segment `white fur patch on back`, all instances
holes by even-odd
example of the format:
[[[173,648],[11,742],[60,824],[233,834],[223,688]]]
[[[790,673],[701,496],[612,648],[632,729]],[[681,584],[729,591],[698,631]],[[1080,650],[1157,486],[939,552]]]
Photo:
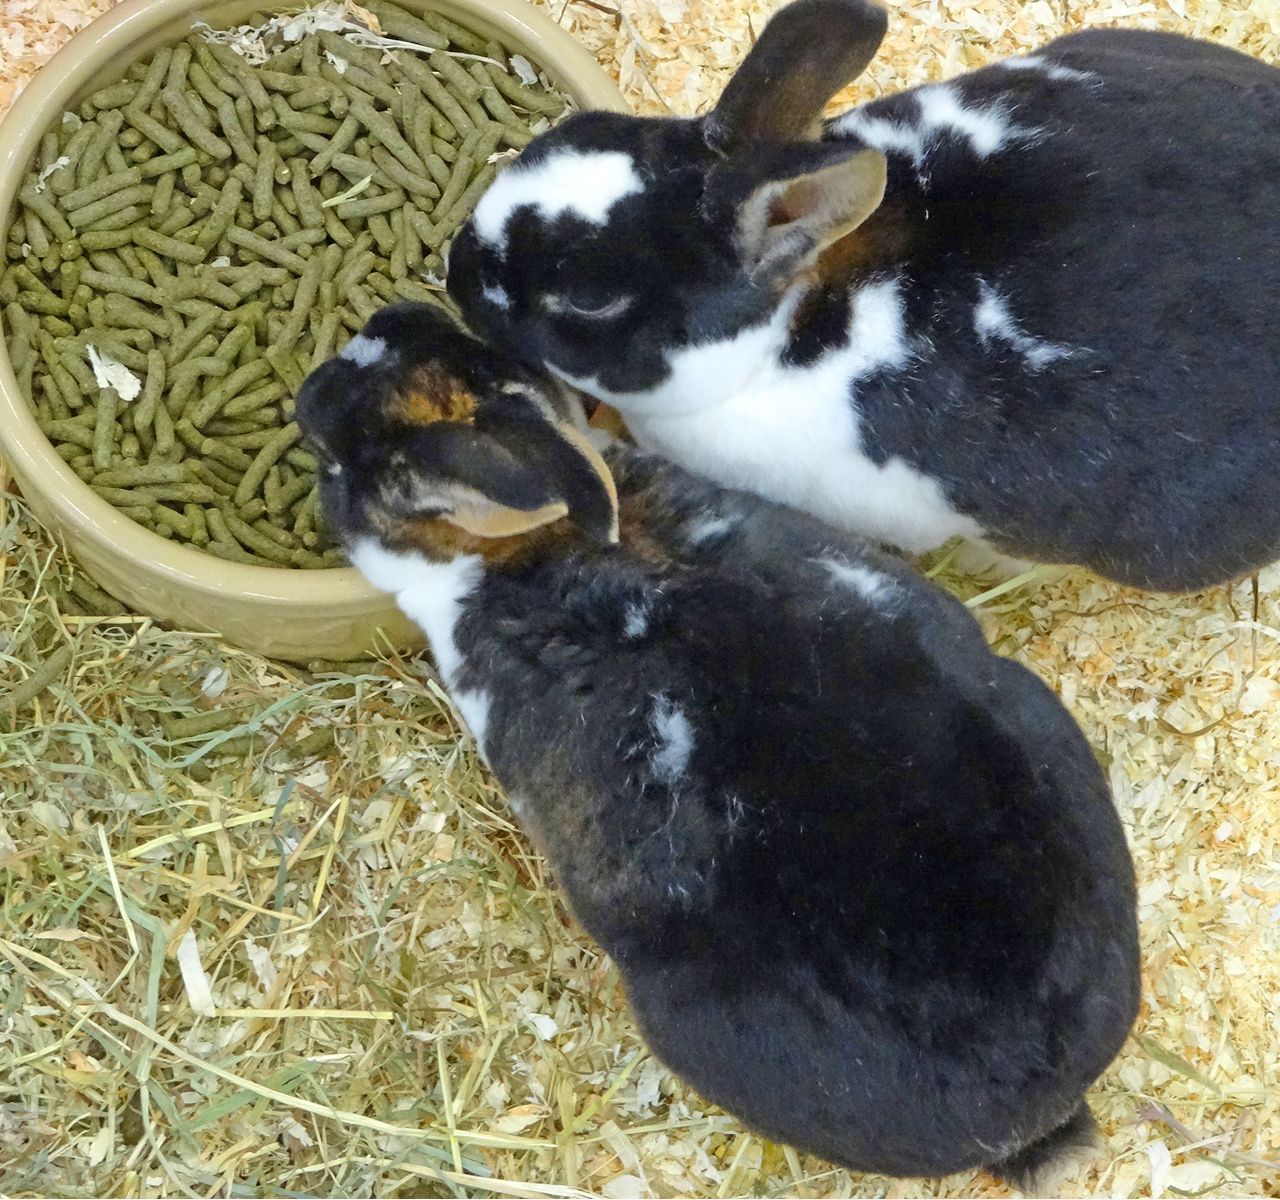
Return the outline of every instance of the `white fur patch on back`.
[[[1051,79],[1062,81],[1097,83],[1100,79],[1093,73],[1079,70],[1051,62],[1040,55],[1011,56],[992,65],[1012,70],[1033,70],[1041,72]]]
[[[908,157],[918,166],[923,163],[929,134],[928,130],[916,125],[908,125],[882,117],[872,115],[861,109],[856,109],[834,123],[833,129],[838,133],[855,135],[868,145],[885,153],[899,153]]]
[[[657,743],[649,760],[652,773],[661,781],[671,787],[686,774],[693,748],[693,729],[682,708],[664,694],[656,698],[649,720]]]
[[[922,86],[913,92],[920,109],[918,121],[913,124],[872,114],[864,108],[855,109],[833,122],[831,129],[836,133],[856,136],[868,145],[887,153],[895,152],[908,156],[918,169],[924,167],[931,141],[935,135],[946,133],[965,138],[976,157],[987,158],[1010,142],[1027,140],[1039,136],[1038,131],[1020,127],[1011,122],[1004,108],[998,103],[985,107],[965,107],[956,89],[948,84]]]
[[[1073,356],[1075,352],[1072,348],[1040,339],[1023,332],[1009,310],[1007,301],[984,280],[979,280],[979,302],[975,307],[973,317],[974,329],[983,344],[988,345],[994,341],[1002,342],[1021,355],[1029,371],[1039,371],[1053,362]]]
[[[490,697],[482,690],[457,688],[456,681],[464,659],[453,634],[464,603],[483,576],[483,562],[479,555],[461,556],[445,563],[433,562],[419,555],[391,551],[371,539],[364,539],[351,546],[349,559],[374,587],[394,595],[399,607],[427,636],[436,665],[458,711],[483,754],[490,709]]]
[[[711,512],[686,523],[683,531],[686,541],[692,546],[696,547],[721,536],[733,529],[739,522],[740,518]]]
[[[611,208],[621,200],[642,190],[643,183],[630,155],[619,151],[593,152],[562,150],[530,165],[524,165],[519,161],[499,175],[482,197],[473,214],[472,223],[478,238],[499,249],[505,244],[508,221],[519,208],[532,207],[549,220],[568,212],[597,226],[604,223]]]
[[[625,606],[623,617],[623,635],[629,639],[638,639],[644,636],[648,629],[650,612],[647,604],[640,602],[635,602]]]
[[[953,87],[944,84],[919,89],[916,94],[921,108],[922,123],[929,131],[944,129],[967,138],[974,153],[982,159],[998,151],[1017,131],[1009,122],[1003,110],[997,106],[982,108],[967,108],[962,103],[959,95]]]
[[[819,564],[828,571],[835,582],[853,591],[873,607],[884,608],[895,600],[899,589],[895,581],[888,575],[862,564],[851,563],[841,558],[830,557],[819,560]]]
[[[923,164],[928,140],[928,131],[919,126],[872,114],[864,108],[857,108],[833,121],[830,127],[833,134],[855,136],[869,146],[887,153],[897,153],[907,156],[918,168]]]
[[[681,354],[672,355],[673,377],[664,387],[670,398],[664,412],[641,397],[634,407],[628,397],[607,397],[622,411],[638,444],[706,477],[801,509],[833,524],[917,553],[935,547],[955,536],[980,537],[978,524],[952,507],[938,482],[897,457],[878,464],[864,451],[857,399],[858,382],[882,371],[897,371],[910,366],[919,350],[907,335],[901,283],[895,279],[866,284],[854,294],[848,344],[801,368],[783,364],[779,347],[747,372],[739,362],[733,367],[747,382],[728,395],[717,387],[712,404],[684,375]],[[681,412],[676,402],[682,394],[702,400]]]
[[[382,337],[370,337],[364,334],[357,334],[345,345],[338,356],[361,367],[369,367],[381,361],[387,355],[387,343]]]
[[[500,286],[487,285],[482,288],[483,298],[490,304],[499,309],[505,310],[510,308],[510,298],[507,292]]]

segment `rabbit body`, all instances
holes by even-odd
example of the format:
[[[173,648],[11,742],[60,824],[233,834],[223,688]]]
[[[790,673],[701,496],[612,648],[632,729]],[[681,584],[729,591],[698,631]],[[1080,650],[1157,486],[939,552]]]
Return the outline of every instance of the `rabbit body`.
[[[743,118],[736,110],[691,122],[584,113],[542,136],[485,198],[455,251],[450,286],[471,323],[493,340],[621,410],[638,443],[715,480],[800,507],[840,527],[916,552],[965,536],[1017,557],[1086,565],[1125,584],[1165,591],[1230,581],[1280,557],[1280,69],[1225,48],[1166,34],[1125,30],[1090,31],[1061,38],[1035,54],[878,99],[826,123],[817,141],[768,108],[768,89],[828,51],[803,23],[843,10],[875,25],[869,6],[838,0],[783,9],[740,74],[765,93],[749,120],[767,129],[716,141]],[[811,200],[788,185],[809,168],[814,181],[843,155],[870,149],[885,159],[883,201],[853,228],[817,234],[815,253],[778,272],[754,248],[763,235],[749,228],[753,208],[772,203],[775,224]],[[537,180],[572,157],[601,194],[544,201]],[[752,59],[772,55],[783,65],[769,73]]]
[[[415,465],[429,449],[411,425],[427,407],[426,388],[455,415],[471,402],[434,374],[406,384],[426,343],[415,333],[393,349],[394,309],[347,353],[311,378],[297,407],[323,461],[325,506],[355,565],[424,628],[445,682],[524,826],[547,856],[577,918],[617,963],[644,1037],[671,1069],[755,1130],[849,1167],[901,1175],[936,1175],[985,1165],[1021,1181],[1091,1126],[1082,1096],[1126,1039],[1138,1001],[1134,880],[1123,832],[1099,768],[1078,728],[1048,689],[1023,667],[991,654],[968,612],[899,562],[802,514],[697,479],[652,455],[615,443],[603,454],[617,489],[616,545],[599,546],[559,521],[493,553],[422,553],[387,511],[438,511],[459,493],[440,468]],[[493,381],[490,390],[503,403],[522,386]],[[382,394],[391,425],[370,416]]]

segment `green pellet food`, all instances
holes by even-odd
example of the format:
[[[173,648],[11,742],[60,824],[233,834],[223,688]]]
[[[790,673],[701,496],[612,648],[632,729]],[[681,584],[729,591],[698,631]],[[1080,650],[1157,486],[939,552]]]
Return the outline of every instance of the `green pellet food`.
[[[266,567],[323,568],[342,564],[341,554],[325,545],[313,457],[300,443],[291,399],[307,374],[344,345],[381,304],[410,299],[448,305],[443,279],[452,239],[497,171],[570,106],[524,57],[433,12],[413,15],[383,0],[357,8],[323,0],[315,7],[222,32],[197,23],[188,37],[130,65],[120,81],[106,80],[44,134],[0,243],[0,320],[15,375],[42,428],[70,469],[125,517],[225,560]]]

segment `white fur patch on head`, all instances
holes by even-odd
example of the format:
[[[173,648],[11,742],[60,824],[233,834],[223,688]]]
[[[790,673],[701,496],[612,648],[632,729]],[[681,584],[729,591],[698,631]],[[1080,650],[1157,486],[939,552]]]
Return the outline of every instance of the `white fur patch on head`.
[[[481,240],[499,249],[505,245],[508,223],[517,209],[532,207],[548,220],[567,213],[596,225],[603,225],[614,204],[642,190],[643,182],[630,155],[620,151],[588,152],[561,150],[529,165],[519,161],[499,175],[482,197],[472,216],[473,229]]]
[[[369,367],[381,361],[387,355],[387,343],[382,337],[370,337],[363,334],[356,334],[344,347],[338,356],[361,367]]]
[[[1009,309],[1007,301],[984,280],[979,280],[979,302],[975,307],[973,317],[974,329],[984,346],[997,342],[1003,343],[1021,355],[1029,371],[1038,371],[1056,361],[1074,356],[1075,351],[1070,347],[1046,341],[1027,334],[1020,328]]]
[[[888,575],[862,564],[851,563],[841,558],[829,557],[818,560],[820,565],[827,570],[836,583],[853,591],[872,606],[883,609],[895,601],[899,591],[897,583]]]
[[[1041,72],[1049,78],[1060,81],[1065,81],[1095,83],[1099,82],[1098,76],[1093,73],[1079,70],[1050,62],[1041,55],[1026,55],[1007,58],[997,62],[995,66],[1012,70],[1033,70]]]
[[[650,759],[650,767],[655,777],[668,786],[674,785],[686,774],[693,748],[693,730],[682,708],[664,694],[655,698],[650,720],[656,744]]]
[[[595,427],[591,427],[582,432],[585,439],[596,451],[602,454],[611,449],[624,444],[615,435],[606,429]]]

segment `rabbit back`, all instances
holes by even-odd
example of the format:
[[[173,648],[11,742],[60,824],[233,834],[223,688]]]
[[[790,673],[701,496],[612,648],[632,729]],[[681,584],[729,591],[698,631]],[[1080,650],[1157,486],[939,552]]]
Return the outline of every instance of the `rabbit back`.
[[[617,961],[646,1039],[672,1068],[754,1128],[858,1168],[933,1175],[995,1161],[1065,1121],[1127,1034],[1137,997],[1132,873],[1118,819],[1085,740],[1048,690],[1021,667],[990,656],[970,616],[898,565],[806,518],[682,479],[665,487],[665,469],[639,456],[613,456],[627,544],[628,522],[645,513],[646,563],[583,561],[482,580],[454,632],[463,660],[454,685],[489,695],[485,751],[584,925]]]
[[[904,340],[914,348],[900,368],[860,382],[854,394],[866,456],[878,465],[898,459],[939,483],[944,496],[1006,554],[1086,564],[1126,583],[1175,590],[1226,580],[1280,557],[1280,533],[1270,515],[1280,506],[1280,344],[1271,333],[1280,317],[1280,71],[1229,49],[1168,35],[1116,29],[1062,37],[1028,60],[1007,60],[953,81],[878,100],[830,123],[828,137],[860,137],[887,150],[890,166],[885,206],[870,225],[907,221],[913,233],[891,273],[900,283]]]

